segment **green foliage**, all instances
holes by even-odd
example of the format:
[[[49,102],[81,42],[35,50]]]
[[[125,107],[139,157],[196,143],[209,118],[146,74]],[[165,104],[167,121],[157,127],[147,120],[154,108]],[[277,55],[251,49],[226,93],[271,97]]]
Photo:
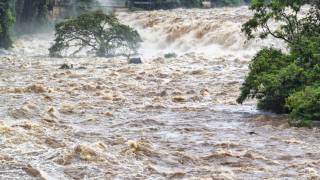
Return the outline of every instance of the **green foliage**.
[[[164,54],[164,57],[168,59],[169,58],[176,58],[177,56],[177,54],[173,52],[174,53],[170,53]]]
[[[257,0],[252,3],[248,8],[254,11],[254,16],[248,21],[243,25],[242,30],[247,36],[249,40],[257,36],[253,32],[258,30],[259,27],[262,31],[258,36],[263,39],[267,37],[267,35],[271,35],[275,37],[283,40],[290,45],[296,44],[300,42],[304,36],[315,36],[320,33],[320,28],[319,23],[320,19],[319,8],[320,1],[318,0],[317,1],[310,10],[308,16],[301,18],[298,17],[298,13],[301,9],[302,5],[310,3],[310,0],[284,0],[272,1],[266,5],[264,0]],[[280,28],[273,30],[270,26],[272,20],[274,20],[280,23]],[[289,11],[286,10],[289,9]]]
[[[12,46],[12,40],[10,36],[10,29],[13,24],[15,19],[14,18],[11,11],[11,1],[9,0],[2,0],[0,3],[0,48],[8,49],[9,48]]]
[[[186,8],[190,8],[201,7],[201,1],[199,0],[181,0],[181,6],[185,7]]]
[[[297,127],[306,126],[311,126],[315,123],[311,120],[319,120],[320,118],[320,86],[314,87],[307,86],[304,90],[291,94],[288,98],[286,104],[286,106],[291,112],[289,116],[289,123],[292,125],[299,126]]]
[[[213,6],[216,7],[233,7],[240,6],[245,4],[244,0],[217,0],[213,1]]]
[[[128,26],[119,23],[117,18],[116,18],[115,14],[110,14],[108,15],[99,10],[88,13],[83,13],[76,17],[67,19],[66,20],[55,25],[55,43],[51,46],[49,50],[50,56],[55,57],[60,57],[63,50],[73,46],[79,48],[72,54],[76,54],[84,48],[91,48],[90,52],[95,53],[96,56],[111,56],[116,55],[120,50],[124,51],[128,54],[136,51],[142,41],[142,40],[138,32]]]
[[[288,43],[290,50],[290,54],[284,54],[279,50],[272,48],[265,48],[258,52],[249,66],[249,73],[240,89],[241,93],[237,100],[238,103],[242,103],[246,98],[255,98],[259,100],[258,107],[260,109],[269,110],[277,112],[289,112],[289,124],[297,126],[311,126],[313,120],[320,120],[320,50],[320,13],[318,13],[320,6],[320,1],[315,2],[309,13],[306,17],[299,18],[298,14],[303,4],[308,3],[306,0],[288,0],[272,1],[266,5],[263,0],[258,0],[249,7],[255,11],[254,16],[243,25],[242,31],[247,35],[248,39],[254,38],[256,35],[252,33],[259,28],[263,32],[258,36],[263,39],[268,35],[281,39]],[[272,30],[269,26],[270,20],[274,20],[281,24],[278,29]]]
[[[145,9],[133,6],[130,6],[128,10],[130,12],[141,11],[145,11]]]
[[[90,11],[93,7],[94,0],[75,0],[75,5],[77,14],[78,13],[87,12],[91,12]]]
[[[285,89],[285,87],[290,87],[293,85],[286,83],[287,77],[280,76],[280,69],[287,67],[290,62],[290,58],[285,55],[279,50],[272,48],[264,48],[263,50],[259,51],[253,59],[249,67],[250,72],[249,73],[240,89],[241,93],[237,100],[238,103],[242,103],[247,97],[259,99],[258,108],[262,109],[271,110],[278,112],[282,112],[284,108],[282,108],[285,103],[285,99],[288,95],[288,89]]]
[[[180,7],[181,3],[180,5],[180,0],[155,0],[155,9],[173,9],[179,7]]]

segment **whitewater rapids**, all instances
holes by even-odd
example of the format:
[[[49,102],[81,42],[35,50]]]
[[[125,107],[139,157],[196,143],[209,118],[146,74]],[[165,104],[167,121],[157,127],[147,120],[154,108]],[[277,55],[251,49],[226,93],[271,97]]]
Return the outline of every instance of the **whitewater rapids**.
[[[320,133],[318,127],[312,129],[302,128],[292,128],[287,125],[286,116],[256,111],[256,101],[250,100],[240,106],[235,102],[241,85],[248,70],[248,64],[256,52],[263,46],[271,45],[287,50],[283,42],[273,39],[247,41],[241,30],[241,25],[251,17],[252,13],[245,7],[238,8],[200,9],[123,13],[118,14],[121,22],[131,26],[138,30],[144,41],[139,51],[143,64],[129,65],[125,57],[105,58],[88,57],[83,54],[78,57],[54,58],[48,57],[48,48],[53,39],[53,34],[46,34],[22,37],[16,40],[13,49],[9,51],[1,51],[0,60],[0,179],[198,179],[320,179]],[[74,69],[64,70],[59,68],[63,63],[74,64]],[[178,54],[176,58],[165,59],[162,55],[174,52]]]

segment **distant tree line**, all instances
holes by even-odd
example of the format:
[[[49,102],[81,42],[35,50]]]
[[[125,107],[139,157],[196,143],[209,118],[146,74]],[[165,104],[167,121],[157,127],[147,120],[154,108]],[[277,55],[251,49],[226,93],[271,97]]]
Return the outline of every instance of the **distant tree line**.
[[[12,45],[12,41],[10,37],[10,29],[15,19],[12,14],[11,8],[12,4],[11,5],[11,0],[2,0],[2,2],[0,2],[0,48],[3,48],[7,49]]]
[[[246,4],[244,0],[131,0],[130,1],[131,6],[136,6],[134,7],[142,8],[147,10],[156,9],[172,9],[181,7],[184,8],[197,8],[202,7],[202,2],[206,1],[206,2],[210,1],[213,7],[224,7],[228,6],[229,7],[233,7],[242,5]],[[151,4],[144,4],[143,3],[139,4],[134,2],[148,2]]]
[[[28,34],[40,32],[46,30],[48,27],[53,28],[52,24],[48,18],[48,8],[50,5],[50,0],[1,0],[0,5],[0,48],[9,49],[12,45],[12,41],[11,36],[19,36],[24,34]],[[76,16],[78,12],[89,11],[92,7],[92,2],[95,0],[72,0],[71,3],[72,6],[69,6],[74,10],[72,15]]]

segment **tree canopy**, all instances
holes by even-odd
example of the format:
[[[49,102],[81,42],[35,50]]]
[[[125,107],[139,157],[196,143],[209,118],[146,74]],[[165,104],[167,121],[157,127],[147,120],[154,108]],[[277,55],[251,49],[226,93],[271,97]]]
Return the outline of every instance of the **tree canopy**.
[[[260,30],[259,37],[264,39],[269,35],[281,39],[287,43],[290,49],[290,54],[285,54],[280,50],[272,47],[264,48],[256,54],[249,66],[250,71],[240,89],[241,93],[237,100],[238,103],[242,103],[247,98],[257,98],[259,101],[258,108],[278,112],[289,112],[289,122],[291,125],[302,126],[306,125],[311,126],[314,120],[320,120],[320,0],[310,2],[309,0],[283,0],[273,1],[266,3],[262,0],[256,0],[249,8],[254,11],[254,16],[243,25],[242,30],[247,36],[249,40],[257,36],[256,32]],[[308,14],[304,16],[299,16],[302,6],[309,3],[311,7]],[[271,27],[270,21],[276,21],[279,26],[278,28]]]
[[[4,48],[7,49],[11,47],[12,46],[12,42],[10,34],[10,29],[14,22],[14,18],[12,14],[11,8],[11,4],[10,0],[4,0],[0,2],[0,48]]]
[[[97,56],[103,57],[104,56],[111,56],[115,55],[120,52],[124,52],[129,53],[135,52],[140,45],[142,41],[140,36],[137,31],[133,29],[126,25],[121,24],[116,17],[115,14],[106,14],[99,10],[89,12],[87,13],[83,13],[78,16],[73,18],[71,17],[62,22],[55,24],[55,37],[54,43],[49,50],[50,56],[54,57],[58,57],[62,55],[62,51],[71,47],[75,47],[78,49],[74,51],[73,50],[72,55],[77,53],[85,48],[89,48],[89,53],[93,53]]]
[[[50,24],[48,18],[48,12],[47,10],[48,0],[11,0],[13,3],[12,11],[14,12],[14,16],[16,20],[14,24],[14,31],[15,35],[31,34],[36,32],[40,32],[46,28],[51,25]]]

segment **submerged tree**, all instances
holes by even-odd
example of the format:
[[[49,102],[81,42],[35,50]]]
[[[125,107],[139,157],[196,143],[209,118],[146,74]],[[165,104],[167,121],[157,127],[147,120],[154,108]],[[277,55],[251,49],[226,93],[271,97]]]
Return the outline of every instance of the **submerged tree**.
[[[64,49],[68,49],[70,47],[77,47],[77,50],[72,53],[75,54],[85,48],[89,48],[91,52],[100,57],[107,56],[111,56],[124,49],[128,52],[127,53],[135,52],[140,45],[142,41],[140,36],[137,31],[125,25],[119,23],[118,19],[116,18],[115,14],[110,14],[108,15],[99,10],[88,13],[83,13],[76,17],[67,19],[66,20],[55,25],[55,37],[54,43],[49,50],[50,56],[55,57],[59,57]]]
[[[241,88],[241,93],[237,100],[238,103],[242,103],[246,98],[257,98],[259,101],[258,108],[278,112],[289,112],[289,122],[291,125],[302,126],[306,125],[311,126],[314,120],[320,120],[320,0],[312,1],[311,7],[309,13],[303,17],[299,17],[299,13],[303,5],[310,3],[310,0],[282,0],[272,1],[267,4],[262,0],[258,0],[249,7],[254,11],[254,16],[243,25],[242,31],[247,35],[248,40],[257,36],[253,33],[259,29],[262,31],[259,35],[260,38],[265,38],[269,35],[284,40],[288,45],[290,49],[290,54],[286,54],[274,48],[265,48],[257,53],[249,66],[250,71]],[[273,20],[279,23],[279,28],[272,28],[269,23]]]

